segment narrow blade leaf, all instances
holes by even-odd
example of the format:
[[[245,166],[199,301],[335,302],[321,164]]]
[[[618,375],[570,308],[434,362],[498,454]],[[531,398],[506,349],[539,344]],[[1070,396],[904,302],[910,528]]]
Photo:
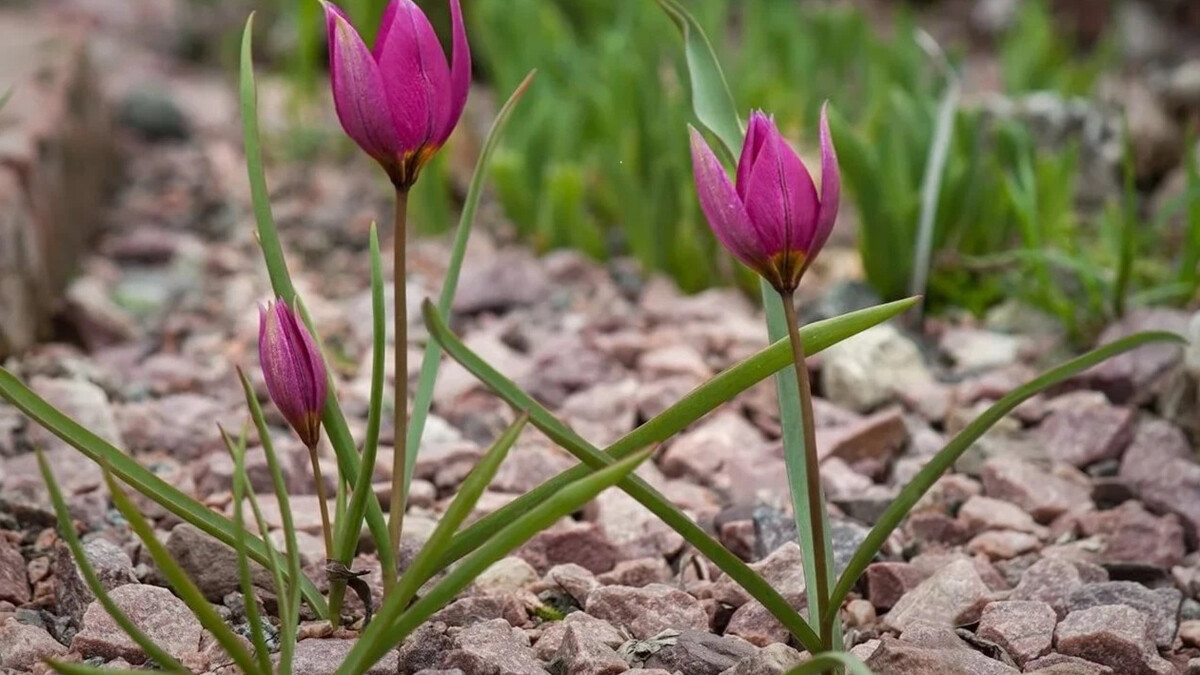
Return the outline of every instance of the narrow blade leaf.
[[[552,497],[497,532],[475,551],[465,558],[442,579],[437,585],[410,607],[388,632],[386,638],[369,644],[364,638],[355,649],[365,644],[369,652],[364,663],[368,666],[378,660],[436,611],[451,600],[489,566],[562,518],[575,512],[605,489],[627,479],[637,466],[651,456],[653,449],[647,449],[580,479],[565,487]],[[340,675],[362,672],[363,668],[349,660],[336,672]]]
[[[853,655],[845,652],[824,652],[813,657],[806,662],[788,671],[785,675],[823,675],[830,672],[834,672],[834,668],[844,668],[852,675],[873,675],[871,670],[867,668],[863,662]]]
[[[832,594],[831,607],[838,607],[845,598],[891,534],[920,499],[946,470],[983,434],[1006,415],[1027,399],[1109,358],[1151,342],[1185,342],[1181,336],[1167,332],[1142,332],[1107,344],[1058,366],[1010,392],[973,420],[924,466],[884,512],[849,562]]]
[[[435,573],[438,561],[444,548],[460,525],[469,515],[527,423],[530,416],[523,413],[502,433],[460,486],[458,494],[447,509],[434,531],[403,576],[393,592],[386,598],[375,619],[360,638],[361,649],[357,647],[347,657],[344,667],[348,672],[363,672],[369,665],[364,662],[368,654],[386,643],[391,633],[391,627],[401,616],[424,581]]]
[[[226,652],[245,673],[259,673],[258,666],[232,629],[228,626],[192,581],[157,538],[153,528],[125,493],[114,476],[105,468],[105,477],[115,505],[125,518],[151,556],[159,570],[177,596],[185,603],[196,618],[214,637]]]
[[[244,502],[249,483],[246,472],[245,460],[246,444],[246,432],[244,427],[237,444],[232,443],[225,431],[221,429],[222,436],[233,455],[234,463],[233,486],[233,507],[239,584],[241,588],[246,617],[259,666],[262,673],[271,673],[272,666],[259,611],[246,544],[247,538],[244,517]]]
[[[60,533],[66,542],[88,587],[117,625],[146,653],[149,658],[168,670],[181,673],[189,672],[184,666],[145,634],[132,621],[115,603],[108,594],[87,557],[75,528],[59,486],[42,451],[37,449],[37,460],[51,499],[58,521]]]
[[[448,315],[455,295],[469,237],[493,154],[501,138],[513,111],[531,84],[537,71],[531,71],[517,87],[497,114],[480,153],[469,185],[452,247],[450,260],[437,305],[442,315]],[[436,341],[430,340],[426,345],[421,366],[407,433],[407,446],[410,450],[406,458],[405,495],[408,491],[419,450],[422,434],[431,404],[440,358],[440,349]]]
[[[180,518],[232,548],[236,543],[233,523],[163,480],[157,475],[143,467],[126,454],[50,405],[7,370],[0,368],[0,396],[33,420],[95,462],[105,464],[124,483]],[[318,590],[305,578],[300,578],[301,590],[306,600],[316,612],[323,615],[326,611],[325,602]],[[251,535],[248,542],[248,551],[252,558],[263,564],[270,564],[263,540]]]

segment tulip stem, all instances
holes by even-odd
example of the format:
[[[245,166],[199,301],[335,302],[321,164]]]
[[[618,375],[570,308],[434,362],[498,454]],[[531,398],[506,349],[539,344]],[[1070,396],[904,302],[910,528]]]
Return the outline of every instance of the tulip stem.
[[[319,504],[326,554],[326,558],[333,559],[332,529],[328,511],[327,494],[320,467],[317,446],[308,447]]]
[[[811,625],[825,627],[829,600],[827,557],[825,548],[824,511],[819,471],[819,460],[815,439],[815,431],[811,387],[794,299],[794,291],[781,292],[798,387],[804,440],[808,508],[813,548],[816,592],[818,605],[809,617]],[[825,649],[831,649],[831,636],[822,628],[819,635]]]
[[[389,532],[391,549],[395,554],[399,551],[406,500],[405,471],[407,456],[407,329],[406,274],[406,247],[408,188],[397,188],[396,192],[393,240],[394,274],[394,351],[395,361],[393,405],[394,409],[394,450],[389,515]]]

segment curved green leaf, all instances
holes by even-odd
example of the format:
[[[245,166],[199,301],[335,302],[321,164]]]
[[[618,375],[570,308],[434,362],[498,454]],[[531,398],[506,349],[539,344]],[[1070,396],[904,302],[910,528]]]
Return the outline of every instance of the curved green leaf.
[[[0,367],[0,396],[40,425],[93,461],[107,465],[114,475],[133,489],[160,505],[166,510],[230,547],[236,544],[235,529],[232,522],[171,485],[124,453],[46,402],[8,371]],[[320,593],[307,578],[300,577],[301,590],[307,602],[317,612],[323,615],[327,608]],[[258,536],[250,536],[247,543],[250,556],[259,563],[266,565],[271,563],[263,542]]]
[[[788,671],[785,675],[822,675],[829,672],[833,672],[834,668],[843,667],[853,675],[874,675],[856,656],[846,652],[824,652],[813,657],[804,663]]]
[[[862,574],[889,537],[920,499],[972,444],[997,422],[1027,399],[1109,358],[1151,342],[1167,342],[1186,343],[1180,335],[1166,332],[1142,332],[1107,344],[1058,366],[1010,392],[973,420],[924,466],[884,512],[849,562],[832,593],[830,607],[838,607],[852,589]]]

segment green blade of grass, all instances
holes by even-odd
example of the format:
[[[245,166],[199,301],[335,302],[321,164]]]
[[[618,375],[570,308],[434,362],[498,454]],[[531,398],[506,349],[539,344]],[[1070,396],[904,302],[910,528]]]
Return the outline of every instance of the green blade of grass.
[[[1027,399],[1111,357],[1151,342],[1174,342],[1183,344],[1185,340],[1177,334],[1165,332],[1143,332],[1109,343],[1054,368],[1010,392],[973,420],[924,466],[889,506],[850,560],[832,593],[831,607],[839,606],[891,534],[901,523],[907,514],[945,471],[983,434],[1006,415]]]
[[[620,459],[641,448],[664,441],[713,410],[791,363],[790,347],[785,338],[722,372],[661,413],[610,445],[604,452],[614,459]],[[456,536],[442,563],[447,565],[469,552],[491,533],[549,496],[556,490],[587,473],[588,467],[578,466],[563,472],[490,515],[480,519]],[[916,299],[910,298],[862,310],[801,327],[801,336],[810,354],[815,354],[838,342],[900,314],[915,305]],[[502,379],[498,383],[504,388],[498,392],[512,407],[531,411],[532,420],[557,428],[557,435],[577,439],[571,442],[587,445],[585,441],[560,424],[533,399]],[[448,340],[460,344],[436,313],[428,325]]]
[[[247,537],[245,527],[243,504],[248,487],[245,463],[246,441],[246,430],[244,427],[237,443],[232,443],[224,429],[220,430],[223,438],[233,455],[234,463],[233,486],[235,536],[239,582],[242,591],[245,616],[249,625],[251,640],[255,648],[255,654],[262,673],[272,673],[272,666],[259,611],[246,544]]]
[[[678,0],[656,0],[675,24],[683,37],[686,62],[692,89],[692,106],[697,119],[720,139],[731,157],[739,156],[744,135],[735,103],[722,70],[708,38],[697,21]]]
[[[7,370],[0,368],[0,396],[40,425],[93,461],[107,464],[112,472],[126,484],[173,514],[230,547],[236,544],[233,523],[171,485],[152,472],[143,467],[126,454],[50,405]],[[301,590],[307,602],[320,615],[326,612],[324,599],[308,579],[300,578]],[[264,541],[251,536],[248,543],[250,556],[262,564],[270,564]]]
[[[573,482],[534,509],[499,530],[481,546],[452,569],[437,585],[410,607],[388,632],[386,638],[372,643],[360,641],[367,653],[362,661],[352,662],[348,659],[338,671],[338,675],[349,675],[362,672],[384,655],[436,611],[451,600],[489,566],[562,518],[575,512],[605,489],[627,479],[635,468],[652,455],[652,449],[646,449]]]
[[[294,580],[303,578],[295,529],[291,511],[286,482],[261,408],[249,379],[239,367],[238,375],[252,420],[256,428],[272,479],[280,512],[287,548],[286,555],[289,583],[284,594],[280,596],[280,629],[281,635],[280,658],[280,672],[290,672],[299,619],[300,590]],[[267,531],[261,533],[266,537]]]
[[[848,652],[825,652],[816,655],[801,665],[787,671],[786,675],[821,675],[832,672],[834,668],[844,668],[853,675],[873,675],[871,670],[856,657]]]
[[[531,84],[537,71],[531,71],[515,89],[497,115],[482,148],[473,173],[454,238],[450,259],[437,305],[439,312],[448,316],[455,295],[469,237],[492,158],[514,109]],[[410,450],[406,458],[405,494],[407,494],[418,454],[424,427],[430,408],[440,360],[440,349],[436,341],[430,340],[426,345],[420,370],[418,384],[415,392],[407,436],[407,446]]]
[[[271,210],[262,156],[258,124],[257,96],[252,57],[252,34],[253,14],[244,28],[241,51],[239,91],[246,159],[258,239],[274,293],[290,302],[298,297],[289,273]],[[323,421],[326,433],[337,457],[341,474],[349,479],[359,476],[360,462],[356,447],[337,398],[335,387],[330,386],[323,413]],[[376,541],[388,541],[387,528],[380,505],[374,500],[368,500],[366,518],[370,530]],[[396,575],[395,553],[387,546],[379,546],[378,551],[385,587],[393,583]],[[311,334],[317,339],[318,334],[311,322],[306,321]],[[326,611],[322,600],[320,612]]]
[[[458,494],[443,515],[433,533],[419,552],[392,593],[385,599],[374,621],[365,631],[356,646],[347,657],[343,666],[344,672],[364,672],[369,665],[366,661],[370,654],[385,651],[393,631],[392,626],[403,614],[422,583],[436,572],[437,564],[442,552],[460,525],[468,517],[527,423],[530,416],[524,412],[502,433],[460,486]]]
[[[345,517],[337,520],[337,533],[334,549],[335,560],[349,567],[356,551],[369,498],[374,499],[372,476],[375,467],[382,414],[386,350],[386,311],[380,246],[375,223],[370,227],[369,242],[372,310],[372,369],[367,426],[359,471]],[[331,580],[329,600],[331,618],[337,620],[346,586],[346,580]]]
[[[209,631],[224,650],[244,673],[260,673],[257,663],[240,641],[238,637],[224,621],[195,584],[172,557],[156,536],[153,528],[126,494],[114,476],[105,465],[104,472],[106,481],[116,507],[122,513],[174,593],[182,600],[200,623]]]
[[[60,532],[67,544],[86,584],[116,624],[146,653],[149,658],[167,670],[180,673],[189,672],[184,666],[145,634],[132,621],[115,603],[108,594],[87,557],[75,528],[59,486],[40,447],[36,452],[38,464],[46,485],[58,521]]]

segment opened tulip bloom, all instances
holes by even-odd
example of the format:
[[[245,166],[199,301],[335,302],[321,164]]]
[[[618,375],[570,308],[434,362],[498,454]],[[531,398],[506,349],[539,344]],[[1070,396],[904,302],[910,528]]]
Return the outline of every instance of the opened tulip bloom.
[[[327,24],[332,92],[336,111],[344,130],[359,146],[383,166],[397,189],[408,189],[416,180],[421,168],[447,140],[460,118],[466,102],[471,74],[470,54],[459,0],[450,0],[452,27],[452,61],[448,64],[440,43],[428,19],[412,0],[391,0],[385,11],[374,48],[369,50],[342,10],[329,2],[323,2]]]
[[[794,292],[803,275],[828,239],[836,219],[840,198],[840,174],[824,108],[820,119],[821,187],[819,196],[811,175],[799,157],[779,132],[773,120],[760,111],[752,112],[736,173],[736,185],[731,181],[717,158],[698,131],[691,129],[691,146],[695,178],[701,206],[716,237],[735,257],[761,275],[781,293]]]
[[[837,607],[829,607],[829,577],[818,456],[815,438],[811,388],[793,295],[803,275],[827,241],[836,219],[840,198],[840,174],[824,107],[820,116],[821,186],[819,193],[808,170],[777,129],[773,120],[758,110],[752,113],[736,170],[736,184],[731,181],[715,155],[697,130],[691,129],[691,148],[699,202],[717,238],[732,254],[763,277],[780,294],[794,365],[803,437],[803,474],[797,455],[784,451],[793,490],[802,491],[807,498],[816,601],[811,614],[814,625],[824,627],[829,617],[836,615]],[[825,649],[832,648],[831,634],[823,630],[820,636]]]

